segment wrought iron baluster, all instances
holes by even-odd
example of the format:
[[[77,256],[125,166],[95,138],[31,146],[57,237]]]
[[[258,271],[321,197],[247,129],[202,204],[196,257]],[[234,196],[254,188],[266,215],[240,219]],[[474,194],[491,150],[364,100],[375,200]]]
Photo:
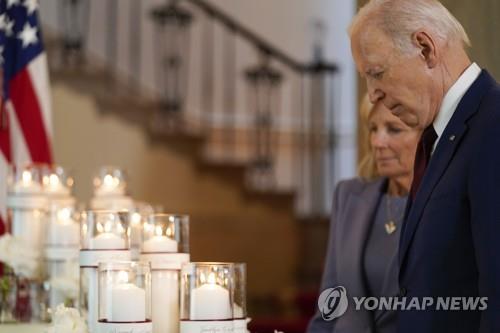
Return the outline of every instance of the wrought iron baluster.
[[[238,143],[236,137],[236,118],[237,114],[236,105],[236,94],[237,78],[236,59],[237,55],[236,44],[236,36],[233,30],[229,29],[225,34],[224,53],[224,78],[223,101],[225,118],[223,134],[223,144],[225,148],[226,159],[234,158],[237,152]]]
[[[118,0],[107,0],[107,18],[109,23],[107,25],[108,28],[106,36],[106,54],[108,66],[113,69],[113,72],[116,73],[118,60],[117,58],[118,36]]]
[[[130,21],[129,30],[129,51],[130,56],[129,60],[130,66],[130,87],[132,87],[140,85],[141,79],[141,56],[142,34],[142,6],[141,1],[132,0],[130,3],[129,21]]]
[[[206,119],[209,129],[211,129],[215,126],[214,111],[214,70],[215,34],[214,30],[215,26],[213,17],[209,14],[205,18],[203,33],[204,35],[202,43],[203,43],[201,55],[202,69],[202,78],[201,83],[202,87],[201,91],[202,95],[201,102],[202,100],[202,109],[205,110],[205,114],[202,119]]]
[[[75,66],[80,65],[84,62],[84,49],[88,33],[88,26],[90,10],[90,2],[86,0],[65,0],[58,2],[57,10],[60,24],[62,28],[62,36],[63,42],[61,50],[61,56],[62,64],[66,66],[71,65]]]

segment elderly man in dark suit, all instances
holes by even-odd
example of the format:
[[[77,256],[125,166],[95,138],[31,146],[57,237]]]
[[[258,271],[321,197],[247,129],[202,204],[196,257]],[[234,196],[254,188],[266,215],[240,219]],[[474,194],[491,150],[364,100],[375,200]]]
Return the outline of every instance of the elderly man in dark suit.
[[[399,269],[400,297],[488,297],[487,310],[467,310],[465,304],[459,303],[459,310],[449,311],[429,308],[424,311],[399,311],[398,333],[500,332],[500,259],[495,257],[500,254],[500,133],[500,88],[489,74],[470,61],[465,49],[469,42],[467,35],[458,21],[437,0],[371,0],[356,16],[350,30],[352,53],[359,71],[366,80],[372,102],[381,102],[409,126],[423,130],[415,159],[414,176],[399,246]]]

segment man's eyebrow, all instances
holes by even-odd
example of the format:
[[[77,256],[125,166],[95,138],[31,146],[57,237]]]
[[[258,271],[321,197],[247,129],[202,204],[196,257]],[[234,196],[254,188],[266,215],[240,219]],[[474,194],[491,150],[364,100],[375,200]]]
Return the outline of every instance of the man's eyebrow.
[[[383,71],[384,69],[380,67],[375,67],[377,68],[371,68],[366,70],[365,73],[367,75],[372,76]]]

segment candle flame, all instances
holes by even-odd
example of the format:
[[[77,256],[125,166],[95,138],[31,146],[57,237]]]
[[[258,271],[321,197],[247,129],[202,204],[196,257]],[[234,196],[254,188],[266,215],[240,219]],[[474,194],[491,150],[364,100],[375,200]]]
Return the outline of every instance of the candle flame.
[[[22,173],[22,181],[24,184],[28,184],[32,182],[32,175],[30,171],[26,170],[25,169]]]
[[[204,272],[200,273],[200,281],[203,285],[206,281],[206,278],[204,273],[202,273]]]
[[[120,233],[124,233],[125,231],[124,226],[123,228],[122,224],[118,224],[117,227],[117,231]]]
[[[69,208],[62,208],[64,209],[60,209],[57,213],[58,219],[61,221],[66,221],[70,220],[71,216],[71,209]]]
[[[112,228],[111,223],[107,222],[106,222],[104,226],[104,231],[106,232],[110,232]]]
[[[129,277],[128,272],[124,271],[119,271],[118,274],[118,278],[117,278],[119,283],[128,283],[129,279]]]
[[[161,236],[162,234],[162,227],[160,226],[156,226],[155,231],[156,236]]]
[[[172,233],[172,228],[170,227],[168,227],[166,231],[166,235],[170,237],[172,236],[173,232]]]
[[[51,174],[49,177],[49,185],[52,187],[56,187],[60,184],[60,180],[58,176],[55,174]]]
[[[131,223],[132,225],[136,225],[140,224],[141,220],[141,215],[139,213],[135,212],[134,212],[131,217]]]
[[[110,187],[116,186],[115,185],[115,179],[112,175],[108,174],[104,176],[103,181],[103,186]]]
[[[99,233],[103,233],[104,229],[102,223],[98,222],[100,223],[97,223],[96,228]]]

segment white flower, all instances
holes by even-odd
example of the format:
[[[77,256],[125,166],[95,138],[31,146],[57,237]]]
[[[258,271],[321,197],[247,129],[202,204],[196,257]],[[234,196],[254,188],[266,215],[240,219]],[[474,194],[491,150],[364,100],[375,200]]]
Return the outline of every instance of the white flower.
[[[88,333],[87,327],[84,319],[80,316],[78,311],[73,308],[68,308],[61,304],[56,307],[55,311],[52,315],[52,324],[50,328],[45,333]]]
[[[21,239],[8,234],[6,234],[0,237],[0,261],[6,264],[12,268],[16,275],[32,279],[37,277],[39,265],[39,254],[32,246]]]

